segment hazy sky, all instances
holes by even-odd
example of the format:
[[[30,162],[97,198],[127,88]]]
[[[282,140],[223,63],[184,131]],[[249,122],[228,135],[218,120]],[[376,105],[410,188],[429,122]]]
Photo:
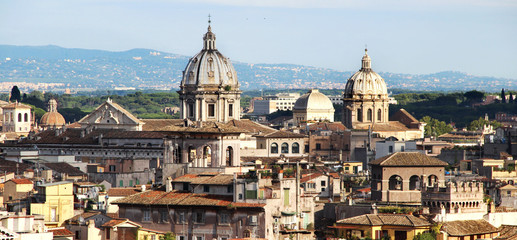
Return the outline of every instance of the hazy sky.
[[[0,0],[0,44],[25,45],[55,45],[71,48],[83,48],[119,51],[135,48],[148,48],[191,56],[202,48],[202,36],[206,31],[208,14],[212,15],[212,31],[216,33],[218,50],[234,61],[253,63],[291,63],[351,71],[358,71],[365,46],[367,43],[374,70],[384,72],[422,74],[450,70],[466,72],[474,75],[493,76],[517,79],[517,0],[290,0],[92,0]]]

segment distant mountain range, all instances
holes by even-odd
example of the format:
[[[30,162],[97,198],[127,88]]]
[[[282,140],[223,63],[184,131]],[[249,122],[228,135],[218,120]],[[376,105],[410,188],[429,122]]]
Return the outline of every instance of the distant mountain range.
[[[78,90],[111,89],[177,89],[181,80],[182,73],[190,57],[176,54],[147,49],[133,49],[128,51],[118,52],[82,49],[72,49],[55,46],[22,46],[0,45],[0,91],[4,91],[14,82],[26,82],[19,88],[27,90],[38,89],[58,91],[66,89]],[[354,72],[350,71],[338,71],[330,69],[290,64],[250,64],[239,62],[233,62],[238,74],[239,81],[243,90],[259,89],[325,88],[332,89],[343,89],[347,80]],[[473,76],[465,73],[451,71],[420,75],[389,73],[379,73],[386,81],[388,88],[392,88],[421,91],[446,91],[453,90],[466,91],[474,89],[478,90],[496,92],[503,88],[513,90],[517,89],[517,79]]]

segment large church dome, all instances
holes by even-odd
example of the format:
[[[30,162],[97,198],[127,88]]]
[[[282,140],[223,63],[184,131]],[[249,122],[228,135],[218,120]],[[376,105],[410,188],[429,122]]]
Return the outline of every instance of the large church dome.
[[[191,58],[184,71],[181,87],[191,86],[200,87],[218,86],[229,89],[238,89],[239,87],[236,71],[235,70],[229,59],[222,55],[216,48],[216,39],[215,34],[211,32],[211,28],[209,25],[207,33],[203,37],[204,42],[203,49],[197,54]]]
[[[344,98],[352,98],[356,97],[360,95],[373,95],[372,98],[382,98],[387,97],[387,89],[386,84],[383,78],[378,74],[371,69],[371,60],[365,49],[365,54],[362,59],[362,68],[351,77],[349,78],[345,87]]]

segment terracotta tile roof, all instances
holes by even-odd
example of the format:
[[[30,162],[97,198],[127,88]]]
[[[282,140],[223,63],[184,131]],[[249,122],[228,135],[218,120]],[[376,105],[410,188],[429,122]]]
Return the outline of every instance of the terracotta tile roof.
[[[140,227],[142,226],[138,224],[125,218],[120,218],[116,219],[113,219],[103,224],[102,227],[114,227],[124,223],[130,223],[131,225],[135,225],[135,227]]]
[[[232,196],[228,196],[205,194],[190,193],[186,192],[176,191],[167,192],[163,191],[152,190],[143,192],[120,199],[113,202],[115,204],[125,204],[148,205],[162,205],[185,206],[199,206],[222,207],[233,207],[231,206],[242,207],[261,208],[265,206],[265,204],[239,203],[235,203]]]
[[[91,212],[86,212],[76,215],[73,217],[67,220],[67,221],[71,222],[75,222],[79,221],[80,217],[81,217],[85,220],[86,220],[91,217],[101,214],[103,213],[96,211],[89,211]]]
[[[233,183],[233,175],[228,174],[206,175],[190,174],[186,174],[175,179],[171,182],[188,182],[192,184],[216,185],[228,185]]]
[[[11,103],[1,107],[4,109],[8,109],[21,108],[31,109],[32,107],[28,105],[17,102],[13,102],[15,103]]]
[[[3,172],[18,172],[16,171],[22,172],[26,170],[31,168],[31,165],[24,163],[19,163],[12,161],[1,159],[0,160],[0,171]],[[18,163],[18,168],[17,166]]]
[[[436,158],[430,157],[424,154],[416,152],[397,152],[392,154],[375,160],[369,163],[369,165],[390,166],[447,166],[448,164]]]
[[[412,227],[429,226],[433,225],[428,221],[424,219],[416,217],[412,215],[387,214],[366,214],[358,216],[344,219],[335,222],[339,225],[358,225],[379,226],[383,225],[398,226],[408,226]]]
[[[33,182],[31,180],[23,178],[19,179],[14,179],[8,180],[14,182],[16,184],[33,184]]]
[[[400,110],[390,116],[390,121],[396,121],[400,122],[406,126],[406,127],[410,128],[416,124],[417,124],[420,122],[415,118],[408,112],[404,109],[400,109]]]
[[[445,222],[442,226],[442,230],[446,231],[450,236],[467,236],[481,234],[493,233],[498,232],[498,229],[493,226],[488,222],[484,220],[465,220],[463,221],[457,221]]]
[[[69,236],[74,236],[74,233],[73,233],[69,230],[63,227],[61,228],[52,228],[48,229],[48,232],[52,232],[55,238],[55,236],[58,236],[62,237]]]
[[[168,135],[167,132],[153,131],[111,131],[104,134],[103,133],[103,138],[108,139],[162,139]]]
[[[300,181],[302,183],[310,181],[321,176],[325,176],[321,173],[312,173],[314,174],[309,174],[301,178]]]
[[[500,233],[500,235],[496,238],[493,239],[502,240],[513,240],[517,239],[517,226],[507,225],[501,225],[498,229],[498,230]]]
[[[107,193],[109,197],[110,196],[124,196],[124,197],[132,195],[140,192],[140,189],[136,188],[110,188]]]
[[[346,129],[346,128],[341,122],[325,123],[317,122],[319,123],[316,123],[308,125],[308,130],[313,131],[345,131]]]
[[[368,130],[370,126],[372,130],[372,131],[381,132],[402,131],[406,131],[410,130],[402,123],[397,121],[390,121],[387,123],[376,123],[372,125],[368,124],[359,124],[353,129],[360,130]]]
[[[79,176],[86,175],[86,174],[77,168],[65,162],[59,162],[55,163],[42,163],[40,164],[50,169],[55,172],[61,173],[65,173],[69,175],[70,176]]]
[[[303,138],[307,135],[295,133],[287,131],[281,130],[279,130],[274,132],[268,133],[264,133],[256,135],[254,135],[255,137],[272,138]]]
[[[179,127],[183,126],[183,119],[142,119],[141,122],[142,120],[145,124],[143,126],[142,130],[145,131],[165,131],[163,130],[170,126],[175,126]]]
[[[116,213],[106,213],[106,217],[107,216],[111,218],[118,218],[119,217],[118,212]]]
[[[277,131],[277,130],[267,126],[252,121],[248,119],[242,119],[240,120],[232,120],[227,123],[227,124],[241,129],[245,129],[250,133],[254,134],[265,133],[269,133]]]

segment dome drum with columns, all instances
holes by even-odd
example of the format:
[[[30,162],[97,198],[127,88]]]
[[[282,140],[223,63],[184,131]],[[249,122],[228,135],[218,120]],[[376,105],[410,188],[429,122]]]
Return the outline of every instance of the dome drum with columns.
[[[196,121],[211,121],[226,122],[233,119],[240,120],[240,94],[239,85],[236,72],[229,59],[222,55],[216,48],[216,39],[215,34],[211,32],[211,26],[209,25],[208,30],[203,39],[204,40],[203,49],[197,54],[191,58],[185,69],[178,93],[180,94],[181,108],[181,116],[183,119],[187,118]]]
[[[388,123],[389,119],[388,113],[389,107],[389,101],[386,84],[383,78],[371,69],[371,60],[365,49],[365,54],[362,59],[362,68],[351,77],[348,79],[343,96],[344,110],[343,124],[348,128],[355,128],[376,123]]]

